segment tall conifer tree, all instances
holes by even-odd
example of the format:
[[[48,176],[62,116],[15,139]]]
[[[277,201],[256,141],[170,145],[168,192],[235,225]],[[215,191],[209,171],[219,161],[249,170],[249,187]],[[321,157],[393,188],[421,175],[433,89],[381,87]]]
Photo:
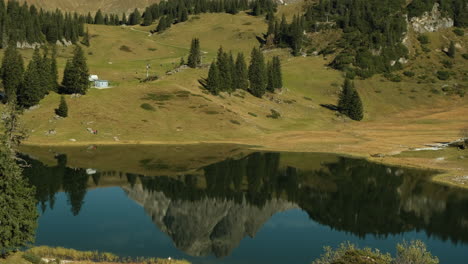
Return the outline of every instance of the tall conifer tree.
[[[363,107],[362,102],[358,93],[355,89],[354,85],[350,79],[346,78],[343,87],[342,91],[339,98],[338,107],[339,111],[354,120],[359,121],[363,119]]]
[[[102,13],[100,9],[99,9],[95,15],[94,22],[94,24],[100,25],[104,24],[104,18]]]
[[[90,46],[90,42],[89,31],[88,28],[84,34],[83,41],[82,39],[82,44],[88,47]]]
[[[219,72],[220,78],[222,81],[220,84],[220,90],[223,91],[228,92],[232,91],[232,73],[231,66],[228,54],[224,51],[222,47],[220,47],[218,51],[217,60],[217,65]]]
[[[58,76],[57,57],[57,48],[54,44],[52,47],[51,66],[50,65],[51,74],[50,72],[51,84],[51,90],[56,91],[58,91],[59,84],[58,83]]]
[[[150,26],[152,24],[153,20],[152,12],[151,11],[149,7],[147,7],[144,14],[143,26]]]
[[[266,75],[266,69],[265,64],[264,57],[260,50],[256,47],[252,50],[251,57],[251,62],[249,68],[249,72],[248,72],[250,84],[250,92],[255,96],[261,98],[265,94],[267,82]]]
[[[19,106],[24,107],[30,107],[38,104],[40,100],[44,97],[44,85],[41,68],[42,60],[38,49],[36,49],[31,60],[28,65],[27,69],[24,74],[24,79],[18,90],[17,97],[17,102]]]
[[[90,86],[88,78],[89,78],[89,72],[85,56],[83,51],[80,46],[76,46],[74,53],[73,59],[68,61],[64,73],[64,77],[62,83],[63,88],[65,93],[75,94],[73,93],[85,94]]]
[[[23,59],[21,55],[13,44],[10,44],[6,50],[2,62],[2,66],[1,75],[5,93],[8,101],[16,100],[17,92],[22,82],[23,78],[24,70],[24,66]]]
[[[213,61],[210,67],[207,80],[206,89],[211,93],[214,95],[218,95],[220,91],[220,83],[221,81],[218,69],[217,64]]]
[[[272,62],[271,61],[267,63],[267,87],[266,89],[270,92],[274,92],[275,90],[276,83],[275,74]]]
[[[195,39],[192,39],[188,61],[187,65],[192,68],[196,68],[200,66],[201,64],[201,57],[200,42],[198,38],[193,38]]]
[[[247,66],[244,57],[243,53],[239,53],[236,59],[235,72],[235,76],[234,85],[236,89],[239,89],[248,90],[249,83],[248,82],[248,77]]]
[[[283,87],[282,73],[281,64],[280,58],[278,56],[274,56],[273,59],[272,63],[274,78],[274,87],[275,89],[279,89]]]

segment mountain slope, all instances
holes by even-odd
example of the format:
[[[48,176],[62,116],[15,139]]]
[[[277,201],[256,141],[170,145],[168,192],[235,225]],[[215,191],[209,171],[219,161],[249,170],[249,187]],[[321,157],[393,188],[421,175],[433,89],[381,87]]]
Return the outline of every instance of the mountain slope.
[[[48,9],[54,9],[58,8],[65,11],[75,11],[79,13],[96,12],[99,8],[104,12],[120,13],[125,12],[129,12],[134,10],[134,8],[144,8],[150,5],[150,4],[159,2],[159,0],[19,0],[19,2],[27,2],[41,8]]]

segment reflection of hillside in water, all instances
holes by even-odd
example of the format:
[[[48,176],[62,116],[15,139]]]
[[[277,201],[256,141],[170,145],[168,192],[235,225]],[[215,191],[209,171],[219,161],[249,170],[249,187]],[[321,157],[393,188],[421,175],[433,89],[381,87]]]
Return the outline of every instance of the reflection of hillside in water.
[[[178,248],[191,255],[199,256],[213,254],[217,256],[228,256],[245,236],[254,236],[273,214],[293,208],[302,208],[315,221],[341,231],[349,232],[361,237],[368,235],[384,236],[415,230],[422,230],[443,240],[449,239],[454,242],[468,243],[468,192],[425,181],[432,172],[390,167],[361,160],[346,158],[327,159],[320,167],[309,169],[290,168],[285,160],[291,160],[288,153],[254,153],[239,159],[229,159],[202,167],[194,174],[152,177],[126,173],[102,172],[87,176],[85,169],[71,169],[66,167],[66,157],[59,156],[58,166],[46,167],[35,161],[31,161],[33,166],[26,169],[25,174],[37,188],[39,201],[53,205],[55,193],[62,190],[67,194],[73,213],[79,213],[86,190],[94,185],[100,186],[104,182],[122,187],[130,198],[143,206],[157,227],[170,236]],[[316,164],[321,156],[310,154]],[[304,164],[308,162],[307,155],[302,155]]]

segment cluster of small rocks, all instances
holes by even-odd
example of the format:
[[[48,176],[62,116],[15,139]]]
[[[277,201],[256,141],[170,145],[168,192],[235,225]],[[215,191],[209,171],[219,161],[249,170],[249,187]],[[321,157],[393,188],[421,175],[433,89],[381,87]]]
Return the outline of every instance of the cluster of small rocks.
[[[181,66],[174,69],[166,72],[166,75],[172,75],[176,73],[180,72],[189,68],[187,65],[181,65]]]

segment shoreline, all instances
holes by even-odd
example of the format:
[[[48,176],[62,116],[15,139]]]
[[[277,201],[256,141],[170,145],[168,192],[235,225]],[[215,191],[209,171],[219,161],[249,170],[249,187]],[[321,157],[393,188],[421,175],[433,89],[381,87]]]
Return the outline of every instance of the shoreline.
[[[418,169],[433,170],[437,172],[430,180],[444,185],[468,189],[468,178],[466,182],[457,180],[461,177],[466,177],[465,175],[456,175],[466,170],[453,167],[443,163],[438,163],[429,158],[422,158],[402,157],[394,156],[412,150],[407,146],[393,149],[389,152],[386,148],[374,149],[376,153],[389,153],[378,157],[373,157],[371,153],[364,151],[357,151],[345,148],[337,142],[316,142],[298,147],[293,144],[286,146],[282,146],[280,141],[271,142],[264,137],[257,140],[257,144],[253,144],[247,139],[219,140],[215,140],[207,141],[203,140],[183,141],[165,141],[159,140],[150,141],[128,140],[116,142],[114,141],[93,141],[71,142],[41,143],[43,142],[25,142],[21,146],[30,147],[74,147],[79,148],[89,146],[113,146],[117,147],[136,146],[192,145],[233,145],[242,146],[251,150],[281,152],[314,153],[325,153],[364,159],[377,163]],[[468,171],[464,173],[468,176]],[[433,150],[434,153],[439,150]]]

